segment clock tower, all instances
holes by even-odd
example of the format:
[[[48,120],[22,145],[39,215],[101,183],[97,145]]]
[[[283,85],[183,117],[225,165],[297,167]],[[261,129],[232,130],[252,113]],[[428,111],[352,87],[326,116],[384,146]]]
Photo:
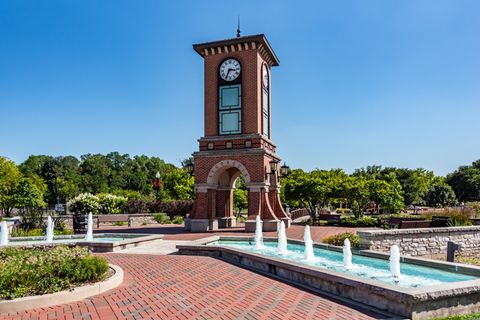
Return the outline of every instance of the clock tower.
[[[279,165],[280,158],[276,153],[276,147],[272,140],[271,113],[271,68],[279,65],[278,59],[264,35],[260,34],[192,45],[194,50],[204,59],[204,136],[199,139],[199,151],[194,153],[195,203],[192,211],[186,222],[186,229],[195,232],[200,232],[236,226],[236,221],[233,211],[233,192],[237,178],[242,174],[248,193],[248,219],[245,225],[246,231],[253,231],[255,227],[255,219],[258,214],[262,218],[264,231],[277,230],[280,221],[284,221],[288,228],[290,221],[280,202]]]

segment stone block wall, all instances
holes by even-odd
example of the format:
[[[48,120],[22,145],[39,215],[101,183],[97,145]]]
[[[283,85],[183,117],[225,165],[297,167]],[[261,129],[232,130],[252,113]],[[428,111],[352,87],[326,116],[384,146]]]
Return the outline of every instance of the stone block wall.
[[[154,219],[154,214],[150,213],[140,213],[138,214],[129,214],[131,221],[131,227],[136,227],[141,226],[147,224],[158,224]],[[68,229],[73,229],[73,215],[62,215],[60,216],[56,216],[55,219],[61,219],[65,224]],[[95,230],[97,227],[97,215],[93,215],[93,224]],[[114,225],[114,223],[101,223],[100,227],[105,226]]]
[[[389,252],[391,246],[395,244],[399,246],[402,255],[413,256],[433,256],[447,253],[447,241],[453,241],[461,245],[461,251],[468,254],[474,251],[478,251],[480,247],[480,226],[471,226],[469,227],[424,228],[418,229],[404,229],[382,230],[360,231],[357,232],[360,238],[360,249],[367,250],[372,250],[384,252]]]

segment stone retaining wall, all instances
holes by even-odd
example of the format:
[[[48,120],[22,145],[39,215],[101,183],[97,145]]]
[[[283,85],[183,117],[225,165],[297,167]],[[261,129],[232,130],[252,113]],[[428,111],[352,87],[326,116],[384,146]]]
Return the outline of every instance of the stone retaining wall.
[[[447,243],[449,240],[457,242],[462,246],[461,251],[467,253],[474,251],[478,251],[480,247],[480,226],[472,226],[470,227],[423,228],[421,229],[404,229],[382,230],[360,231],[357,232],[360,238],[360,249],[365,249],[385,252],[389,251],[391,246],[395,244],[399,246],[402,255],[417,256],[432,256],[447,253]]]
[[[147,224],[154,224],[158,223],[154,219],[154,213],[142,213],[140,214],[129,214],[131,221],[131,226],[136,227],[141,226]],[[73,215],[63,215],[59,216],[56,216],[55,219],[61,219],[65,224],[68,229],[73,229]],[[93,220],[94,230],[97,226],[97,215],[93,215]],[[101,227],[103,226],[114,225],[114,223],[108,223],[101,223],[100,226]]]

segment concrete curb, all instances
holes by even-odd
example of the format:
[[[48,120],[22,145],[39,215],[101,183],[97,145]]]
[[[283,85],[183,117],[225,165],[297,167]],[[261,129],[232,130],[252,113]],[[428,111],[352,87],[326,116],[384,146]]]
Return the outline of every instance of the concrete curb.
[[[123,282],[124,276],[123,270],[118,266],[109,264],[109,266],[114,270],[115,274],[106,280],[98,283],[83,286],[75,288],[71,291],[64,291],[37,296],[32,296],[9,300],[0,301],[0,314],[14,313],[36,308],[43,308],[51,306],[69,303],[77,301],[106,292],[119,286]]]

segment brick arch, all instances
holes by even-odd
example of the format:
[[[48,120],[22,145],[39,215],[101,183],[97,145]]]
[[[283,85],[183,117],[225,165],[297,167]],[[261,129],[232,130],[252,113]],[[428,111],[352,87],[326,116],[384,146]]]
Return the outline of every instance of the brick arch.
[[[246,184],[250,183],[251,179],[247,169],[246,168],[243,164],[236,160],[222,160],[213,166],[209,173],[207,177],[207,183],[208,185],[212,185],[216,184],[219,177],[222,172],[223,172],[227,169],[232,168],[232,167],[238,169],[245,179]]]

